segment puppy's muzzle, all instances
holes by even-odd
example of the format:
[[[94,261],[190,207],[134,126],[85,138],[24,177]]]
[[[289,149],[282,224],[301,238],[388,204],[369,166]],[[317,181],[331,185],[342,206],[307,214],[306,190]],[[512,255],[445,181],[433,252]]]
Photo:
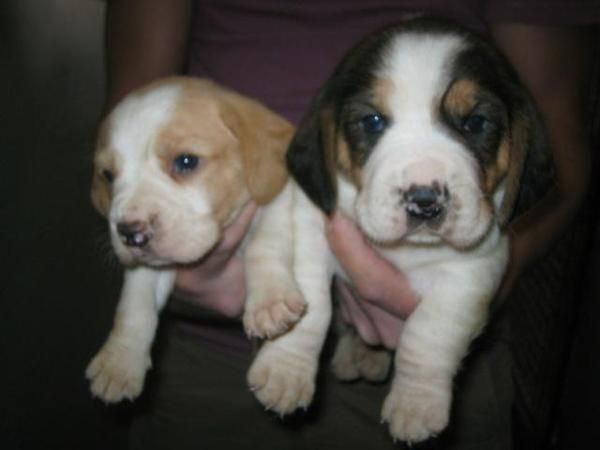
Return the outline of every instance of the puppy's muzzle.
[[[407,213],[411,218],[420,221],[439,221],[445,214],[449,196],[448,190],[446,186],[441,186],[437,181],[430,185],[422,185],[412,184],[403,194],[403,202]]]
[[[147,245],[151,237],[151,233],[148,224],[142,221],[134,221],[130,222],[121,222],[116,225],[117,231],[122,242],[129,247],[143,247]]]

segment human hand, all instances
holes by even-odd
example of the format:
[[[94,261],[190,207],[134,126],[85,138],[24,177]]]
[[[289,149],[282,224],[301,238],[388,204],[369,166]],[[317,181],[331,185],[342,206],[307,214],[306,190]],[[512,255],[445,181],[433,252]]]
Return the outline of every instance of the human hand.
[[[338,280],[337,285],[343,319],[352,324],[365,342],[372,345],[383,345],[388,348],[394,348],[397,343],[402,323],[417,306],[417,298],[411,289],[407,279],[398,269],[378,255],[362,233],[351,220],[340,213],[336,213],[327,223],[326,232],[330,247],[353,283],[353,288]]]
[[[230,318],[239,317],[242,313],[246,295],[245,288],[245,276],[242,258],[237,251],[249,227],[257,208],[254,203],[249,203],[244,208],[237,219],[224,230],[221,239],[213,249],[198,262],[188,265],[178,267],[175,285],[176,294],[181,298]]]

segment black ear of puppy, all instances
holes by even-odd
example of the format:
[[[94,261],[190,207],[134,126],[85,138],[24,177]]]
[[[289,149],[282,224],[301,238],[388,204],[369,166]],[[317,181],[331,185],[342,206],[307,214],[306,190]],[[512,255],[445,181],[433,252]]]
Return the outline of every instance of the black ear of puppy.
[[[543,122],[532,98],[523,87],[522,91],[517,101],[518,105],[513,118],[511,159],[504,201],[500,209],[499,224],[504,229],[509,223],[511,218],[519,215],[529,209],[549,192],[555,182],[555,172],[552,158]]]
[[[527,112],[531,118],[529,134],[530,136],[528,150],[526,155],[519,193],[515,207],[514,215],[517,215],[525,211],[541,200],[552,188],[555,184],[556,179],[555,168],[544,124],[540,115],[532,100],[529,97],[526,107]]]
[[[324,113],[321,107],[321,102],[317,99],[309,110],[309,112],[301,122],[289,147],[286,156],[287,164],[289,171],[297,183],[314,204],[330,216],[336,207],[337,191],[335,181],[334,166],[331,153],[335,149],[327,148],[325,136],[326,131],[323,129]]]

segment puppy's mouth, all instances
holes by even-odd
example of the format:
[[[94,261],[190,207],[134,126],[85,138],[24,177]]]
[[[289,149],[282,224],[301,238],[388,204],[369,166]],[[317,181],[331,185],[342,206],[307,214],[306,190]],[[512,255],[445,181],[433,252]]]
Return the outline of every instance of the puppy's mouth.
[[[145,265],[155,267],[167,267],[178,263],[171,258],[163,256],[154,250],[150,244],[143,246],[129,247],[123,244],[120,245],[114,246],[115,252],[121,263],[126,266]]]
[[[220,237],[216,228],[209,227],[200,229],[196,228],[191,234],[186,232],[163,234],[155,234],[149,239],[145,239],[139,236],[133,236],[128,239],[116,233],[112,233],[112,243],[116,254],[123,265],[145,265],[155,267],[166,267],[176,265],[184,265],[193,263],[205,257],[214,247],[218,242]]]
[[[412,219],[406,213],[407,219],[407,227],[390,239],[383,240],[371,237],[370,238],[374,243],[388,247],[392,247],[400,245],[404,242],[414,244],[425,244],[429,245],[438,244],[445,241],[443,225],[443,218],[435,222],[431,222],[419,219]]]
[[[424,185],[413,184],[405,188],[396,188],[388,198],[388,213],[383,213],[380,218],[371,215],[371,219],[366,221],[371,225],[371,239],[387,245],[395,245],[404,241],[414,243],[434,243],[439,242],[443,239],[444,229],[452,208],[448,187],[444,184],[435,182],[432,184]],[[372,212],[382,208],[371,207]]]

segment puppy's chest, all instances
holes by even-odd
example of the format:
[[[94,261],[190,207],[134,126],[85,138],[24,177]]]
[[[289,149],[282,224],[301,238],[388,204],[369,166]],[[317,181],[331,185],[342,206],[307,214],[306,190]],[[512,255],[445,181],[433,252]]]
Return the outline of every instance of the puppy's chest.
[[[461,254],[450,248],[442,246],[431,247],[406,244],[401,244],[390,248],[373,246],[380,255],[401,271],[407,278],[413,291],[421,297],[425,295],[436,285],[441,282],[445,282],[452,277],[452,272],[458,269],[465,255]],[[339,208],[356,223],[357,219],[354,206],[356,198],[356,189],[347,183],[340,183],[338,187],[340,194],[340,201]],[[352,281],[336,259],[335,264],[335,272],[349,283]]]
[[[452,272],[459,269],[460,265],[460,260],[455,260],[448,254],[437,252],[430,249],[421,249],[406,245],[391,249],[379,249],[379,254],[402,272],[407,278],[412,290],[420,297],[424,296],[440,283],[448,283],[452,278]],[[337,260],[335,272],[348,282],[352,282],[345,272]]]
[[[441,283],[451,283],[453,278],[453,272],[459,270],[463,263],[462,258],[449,249],[443,248],[434,249],[430,248],[421,248],[409,245],[402,245],[394,249],[380,249],[379,253],[401,271],[407,278],[413,291],[421,297],[425,296],[429,292]]]

